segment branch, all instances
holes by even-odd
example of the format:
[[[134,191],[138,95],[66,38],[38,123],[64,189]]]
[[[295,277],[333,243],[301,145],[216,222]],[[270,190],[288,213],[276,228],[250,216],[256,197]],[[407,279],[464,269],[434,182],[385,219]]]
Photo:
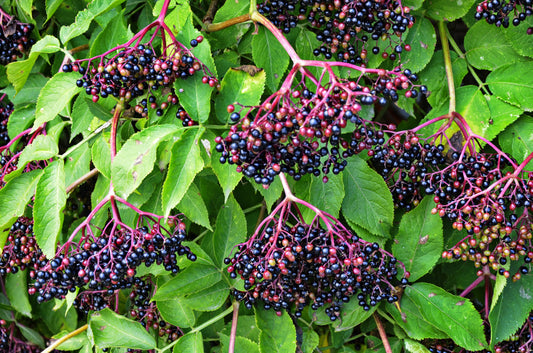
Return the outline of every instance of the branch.
[[[54,342],[44,350],[40,353],[49,353],[51,352],[57,347],[64,342],[77,335],[87,330],[88,326],[88,324],[86,324],[64,336]]]
[[[95,168],[90,171],[75,181],[70,185],[66,188],[66,193],[68,194],[73,191],[73,190],[84,182],[88,180],[99,173],[99,170]]]
[[[446,35],[446,29],[444,21],[439,21],[439,32],[444,56],[444,60],[449,91],[450,102],[449,103],[449,116],[456,111],[456,101],[454,81],[450,51],[448,39]]]
[[[385,349],[386,353],[392,353],[392,350],[387,336],[383,325],[379,317],[380,316],[373,312],[373,316],[377,326],[379,333]]]
[[[233,313],[231,330],[230,337],[228,353],[234,353],[236,336],[238,318],[238,314],[240,302],[236,301],[233,304]]]

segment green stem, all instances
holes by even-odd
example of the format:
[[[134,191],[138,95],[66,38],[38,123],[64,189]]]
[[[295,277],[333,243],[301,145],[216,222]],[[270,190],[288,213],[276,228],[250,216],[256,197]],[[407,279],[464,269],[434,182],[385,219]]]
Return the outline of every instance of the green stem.
[[[456,110],[456,101],[454,81],[450,51],[448,39],[446,33],[446,27],[444,21],[440,21],[438,25],[441,42],[442,47],[444,56],[444,62],[449,91],[449,96],[450,100],[449,105],[449,113],[450,117]]]
[[[211,319],[196,327],[191,330],[186,334],[198,332],[209,326],[230,314],[233,313],[233,306],[231,306],[224,311]],[[158,352],[164,352],[170,349],[174,346],[179,342],[179,339],[175,341],[164,347],[160,349],[157,349]]]
[[[474,68],[469,62],[467,57],[466,54],[462,52],[462,51],[449,32],[446,28],[447,33],[447,37],[450,45],[460,58],[465,60],[468,69],[470,73],[476,81],[481,89],[483,90],[486,95],[490,95],[490,93],[486,87],[485,83],[482,81],[476,72]]]
[[[49,346],[46,349],[41,352],[44,353],[49,353],[51,352],[57,347],[64,342],[77,335],[87,330],[88,326],[86,323],[85,325],[73,331],[57,340]]]
[[[83,144],[99,134],[104,130],[111,125],[111,121],[107,121],[86,137],[81,141],[69,149],[62,155],[58,158],[64,159],[83,145]]]

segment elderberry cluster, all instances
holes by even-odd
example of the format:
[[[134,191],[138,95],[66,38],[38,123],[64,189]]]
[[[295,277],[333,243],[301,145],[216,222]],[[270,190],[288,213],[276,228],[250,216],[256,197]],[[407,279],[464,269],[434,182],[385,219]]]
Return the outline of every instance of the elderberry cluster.
[[[19,22],[17,19],[6,14],[0,9],[0,65],[6,65],[14,61],[23,56],[23,54],[29,51],[31,47],[36,41],[29,37],[34,28],[34,24],[27,24]]]
[[[196,257],[189,248],[181,244],[186,238],[185,227],[180,221],[174,233],[170,233],[158,224],[154,224],[151,229],[143,227],[132,230],[126,229],[116,229],[108,234],[104,231],[101,235],[96,237],[88,236],[82,238],[78,246],[64,247],[59,250],[57,255],[50,261],[49,265],[35,274],[34,290],[38,291],[37,301],[41,302],[56,298],[62,298],[70,291],[85,287],[93,291],[106,291],[110,294],[119,289],[130,288],[136,280],[136,268],[142,264],[149,266],[155,263],[164,266],[165,270],[174,273],[178,273],[177,256],[186,255],[189,260],[194,261]]]
[[[47,262],[45,256],[39,248],[36,242],[33,231],[33,220],[25,217],[20,217],[11,227],[0,258],[0,276],[4,276],[8,273],[15,273],[19,270],[25,270],[27,267],[33,271],[46,266]]]
[[[175,47],[169,54],[157,55],[150,45],[146,44],[121,49],[116,55],[109,59],[104,56],[100,57],[100,62],[94,66],[92,61],[97,59],[89,59],[87,68],[82,66],[83,61],[78,61],[72,64],[64,65],[63,72],[76,71],[84,76],[76,82],[78,87],[83,87],[88,95],[92,96],[92,100],[96,102],[100,98],[111,96],[122,98],[127,102],[135,98],[143,96],[148,92],[153,93],[161,87],[171,87],[176,79],[185,79],[203,69],[203,65],[185,49]],[[155,99],[153,95],[149,98],[150,102],[143,100],[140,106],[135,108],[142,114],[147,106],[155,104]],[[202,82],[215,86],[216,80],[205,76]],[[173,93],[169,93],[171,103],[177,102],[177,98]]]
[[[383,132],[373,126],[374,124],[358,117],[362,105],[385,104],[388,98],[395,102],[398,98],[398,91],[404,90],[407,97],[415,97],[428,91],[424,86],[414,87],[412,83],[418,78],[408,70],[391,72],[377,69],[377,76],[370,86],[362,86],[359,81],[339,80],[324,86],[318,85],[315,91],[306,86],[299,85],[291,90],[284,86],[259,106],[250,109],[241,117],[242,110],[237,113],[233,104],[228,107],[231,122],[238,124],[231,127],[227,137],[216,137],[216,151],[221,153],[220,163],[237,164],[237,171],[255,180],[257,184],[269,185],[280,172],[284,172],[298,180],[305,174],[326,175],[331,172],[338,175],[347,165],[346,158],[363,150],[385,142]],[[348,138],[341,136],[346,128],[352,133]]]
[[[10,140],[8,133],[7,126],[9,118],[14,108],[13,104],[8,102],[4,104],[0,98],[0,147],[4,146],[8,144]]]
[[[309,305],[314,311],[325,305],[325,312],[333,322],[339,317],[341,305],[356,296],[360,306],[366,311],[384,301],[391,303],[398,300],[391,283],[397,275],[397,260],[380,248],[377,243],[369,243],[352,234],[341,225],[331,223],[331,228],[325,229],[317,222],[310,225],[300,221],[292,226],[287,225],[287,219],[280,218],[265,225],[259,236],[254,236],[245,243],[238,245],[238,251],[230,258],[225,258],[225,263],[230,265],[227,270],[233,278],[239,277],[244,280],[244,291],[234,290],[233,294],[237,300],[243,301],[246,307],[250,308],[261,301],[265,309],[272,309],[279,313],[282,309],[289,310],[294,306],[295,315],[300,316],[304,308]],[[406,284],[408,279],[402,278],[402,284]]]
[[[513,26],[518,26],[521,22],[525,21],[527,17],[533,15],[533,0],[483,0],[476,8],[475,18],[478,20],[485,19],[487,23],[496,25],[498,27],[503,26],[504,28],[508,28],[511,20]],[[527,29],[527,34],[533,34],[533,26]]]
[[[402,51],[411,49],[410,45],[402,45],[401,38],[404,32],[413,26],[415,19],[410,13],[410,8],[402,6],[401,1],[385,0],[372,0],[362,1],[344,0],[331,2],[327,1],[305,0],[301,1],[266,1],[258,6],[258,11],[266,16],[279,28],[286,33],[296,26],[298,21],[307,21],[315,31],[317,40],[323,43],[320,47],[314,49],[314,56],[322,55],[327,59],[335,58],[340,61],[358,64],[366,63],[369,47],[374,55],[379,54],[381,50],[377,43],[381,40],[389,40],[389,50],[381,53],[383,58],[389,58],[395,61]]]

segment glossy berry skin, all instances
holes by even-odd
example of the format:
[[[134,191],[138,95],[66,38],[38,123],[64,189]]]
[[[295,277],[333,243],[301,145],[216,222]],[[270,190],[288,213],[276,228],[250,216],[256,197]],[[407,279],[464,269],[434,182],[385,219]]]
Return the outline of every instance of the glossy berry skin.
[[[34,24],[24,24],[13,18],[10,21],[6,16],[2,16],[0,26],[0,65],[6,65],[22,57],[24,53],[28,52],[35,42],[34,39],[30,38],[32,32],[34,28]]]

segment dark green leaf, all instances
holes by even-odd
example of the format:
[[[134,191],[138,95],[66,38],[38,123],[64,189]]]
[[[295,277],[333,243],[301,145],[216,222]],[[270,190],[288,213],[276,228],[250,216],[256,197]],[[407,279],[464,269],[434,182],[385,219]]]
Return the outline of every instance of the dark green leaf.
[[[108,178],[111,178],[111,167],[110,146],[103,136],[97,139],[94,143],[91,149],[92,161],[96,168],[104,175]]]
[[[224,281],[220,281],[215,284],[209,283],[212,285],[205,289],[190,295],[186,296],[184,299],[184,304],[193,309],[199,311],[213,311],[221,307],[224,303],[229,295],[229,288],[228,284]]]
[[[45,346],[45,343],[43,337],[37,331],[18,322],[16,324],[23,336],[30,342],[42,348],[46,347]]]
[[[50,19],[60,6],[63,1],[64,0],[47,0],[45,1],[46,7],[46,12],[47,16],[46,20],[48,21]]]
[[[365,311],[358,303],[353,297],[349,302],[344,304],[341,308],[341,320],[333,324],[336,331],[341,331],[351,329],[356,326],[367,320],[374,312],[377,308],[377,306],[371,307],[369,311]],[[328,320],[330,320],[328,316]]]
[[[35,130],[44,123],[53,120],[70,102],[73,96],[82,90],[76,86],[76,80],[79,79],[79,74],[75,72],[66,73],[64,72],[60,72],[52,77],[42,89],[37,100],[35,121],[33,129]]]
[[[11,114],[9,119],[7,125],[9,136],[12,139],[25,130],[30,127],[33,122],[35,114],[35,104],[28,104],[30,105],[21,106],[17,107]]]
[[[476,0],[460,0],[456,2],[448,0],[426,0],[424,3],[424,8],[427,10],[426,15],[437,21],[448,21],[450,22],[454,20],[464,16],[472,6]]]
[[[47,258],[53,258],[56,251],[56,246],[63,222],[63,211],[65,207],[67,197],[65,189],[65,175],[63,161],[57,160],[46,167],[37,185],[33,211],[34,223],[34,231],[36,240],[39,246]]]
[[[533,57],[533,37],[527,33],[527,27],[533,27],[533,18],[529,15],[525,20],[521,22],[519,26],[511,26],[503,31],[499,31],[504,33],[505,38],[513,47],[519,54],[524,56]],[[506,62],[510,62],[508,60],[513,60],[513,58],[505,57]]]
[[[171,211],[181,200],[194,180],[195,176],[204,168],[204,162],[200,154],[200,139],[206,128],[201,127],[197,129],[190,129],[184,132],[179,139],[172,147],[172,154],[167,176],[164,183],[162,191],[162,198],[164,214],[168,215]]]
[[[247,229],[245,216],[240,206],[232,195],[230,196],[225,204],[221,209],[217,217],[215,228],[215,231],[212,236],[213,259],[216,265],[220,268],[225,267],[223,260],[224,258],[229,256],[234,246],[239,243],[245,240]]]
[[[91,152],[88,146],[88,143],[84,143],[75,151],[69,155],[65,159],[65,185],[71,185],[75,181],[90,171],[91,156]]]
[[[491,327],[491,346],[509,338],[525,321],[533,307],[533,276],[527,275],[522,277],[519,281],[508,281],[501,294],[496,304],[489,314],[489,320]],[[518,269],[513,268],[512,273],[515,273]]]
[[[413,26],[409,31],[403,43],[410,43],[411,47],[411,51],[403,51],[401,55],[402,63],[413,72],[418,72],[424,68],[430,61],[434,53],[436,42],[436,35],[435,30],[431,22],[427,19],[423,17],[418,17]]]
[[[5,286],[6,294],[8,298],[13,309],[19,313],[23,315],[32,318],[32,309],[31,305],[29,301],[27,283],[27,271],[18,271],[16,274],[10,273],[5,277]]]
[[[370,168],[364,160],[356,156],[350,160],[343,173],[344,187],[345,194],[351,197],[345,197],[342,204],[342,210],[345,217],[351,221],[370,231],[374,234],[387,237],[394,217],[394,207],[392,197],[384,181],[379,174]]]
[[[513,48],[510,42],[502,34],[502,29],[490,24],[483,20],[478,22],[467,31],[464,40],[466,55],[469,63],[473,66],[479,69],[493,70],[500,66],[522,60]]]
[[[257,34],[253,36],[252,45],[252,53],[255,64],[266,71],[266,79],[267,85],[272,92],[276,91],[286,69],[289,64],[289,56],[283,47],[275,37],[264,27],[260,26],[257,30]],[[276,58],[276,60],[272,60],[272,58]]]
[[[207,265],[194,263],[181,272],[157,289],[157,291],[151,300],[157,301],[166,300],[170,300],[180,296],[183,296],[198,292],[212,286],[215,283],[219,282],[222,278],[220,270],[211,265]]]
[[[296,352],[296,331],[293,323],[286,311],[282,311],[280,317],[272,310],[255,309],[257,327],[261,330],[261,333],[259,343],[261,353],[279,353]]]
[[[188,352],[193,353],[203,353],[204,351],[202,332],[192,332],[187,334],[180,338],[175,346],[174,345],[173,352],[176,353]]]
[[[428,196],[422,200],[418,206],[413,210],[404,215],[401,220],[398,234],[395,238],[392,248],[393,253],[397,259],[404,263],[406,270],[410,272],[409,280],[413,282],[427,273],[431,270],[441,256],[443,248],[443,237],[442,218],[431,214],[434,204],[432,197]]]
[[[529,111],[533,111],[533,82],[524,79],[530,75],[533,70],[533,62],[521,62],[500,67],[490,73],[487,77],[486,82],[494,95],[506,102],[519,107],[524,110]]]
[[[99,55],[107,51],[110,47],[114,47],[126,42],[134,35],[126,25],[125,18],[122,14],[118,16],[115,16],[97,36],[92,44],[90,48],[90,57],[94,56]]]
[[[267,189],[264,188],[262,184],[258,184],[254,182],[252,184],[257,191],[263,196],[268,210],[270,210],[275,202],[279,200],[282,195],[283,187],[279,178],[275,178],[274,182],[269,185]]]
[[[14,86],[9,86],[1,90],[5,93],[10,97],[10,101],[17,107],[27,104],[31,103],[35,104],[40,91],[45,85],[49,80],[41,74],[35,73],[30,74],[24,86],[24,90],[21,91],[16,94]]]
[[[480,350],[487,346],[483,328],[483,324],[480,316],[478,312],[472,304],[469,299],[453,295],[438,287],[432,284],[426,283],[416,283],[411,286],[408,286],[402,296],[402,312],[403,310],[403,298],[409,298],[419,310],[428,326],[430,325],[444,332],[458,345],[466,349],[474,351]]]
[[[196,185],[192,183],[181,200],[177,207],[189,220],[206,228],[212,231],[209,219],[207,208],[203,199],[202,198],[200,191]]]
[[[14,221],[17,217],[22,215],[27,204],[35,192],[36,185],[43,171],[38,169],[27,173],[23,173],[15,178],[9,181],[4,187],[0,189],[0,229],[3,229],[7,225]]]
[[[167,322],[171,324],[182,328],[186,328],[191,327],[195,324],[196,320],[194,312],[185,302],[184,298],[180,297],[181,298],[175,298],[171,300],[157,301],[157,307],[160,312],[163,319]]]
[[[264,69],[252,76],[243,70],[237,69],[230,69],[225,75],[221,83],[221,88],[215,100],[215,111],[218,121],[225,123],[230,123],[229,117],[230,115],[227,111],[228,105],[238,103],[243,106],[255,106],[259,104],[261,96],[264,90],[266,75]],[[244,108],[243,115],[247,112],[249,108]],[[236,111],[238,112],[240,107],[237,104]]]
[[[113,160],[111,167],[111,178],[116,191],[121,197],[127,197],[141,184],[143,179],[152,171],[156,157],[157,146],[164,140],[176,131],[176,126],[168,124],[164,125],[151,126],[131,136],[124,144]]]
[[[95,17],[120,4],[125,0],[115,0],[111,1],[105,0],[95,0],[88,4],[86,9],[78,13],[76,16],[75,22],[68,26],[62,26],[60,29],[60,38],[62,43],[65,44],[72,39],[84,33],[88,30],[90,25],[92,21]]]
[[[321,210],[330,214],[335,217],[338,217],[342,202],[345,196],[344,186],[342,176],[332,174],[329,178],[328,182],[324,183],[322,179],[311,175],[308,176],[304,181],[296,183],[295,188],[296,195],[301,198],[309,201],[312,205]],[[306,222],[311,222],[316,215],[314,211],[308,208],[303,207],[299,208]]]
[[[528,116],[523,116],[518,120],[507,128],[499,137],[500,144],[505,152],[509,153],[520,163],[524,161],[527,156],[533,152],[533,134],[530,133],[533,131],[533,120]],[[528,163],[524,170],[533,170],[533,161]]]
[[[101,348],[110,347],[123,347],[133,349],[155,349],[157,345],[153,336],[149,334],[143,326],[138,322],[133,321],[121,315],[117,314],[108,308],[92,313],[89,319],[88,335],[90,340],[94,341],[95,344]]]
[[[313,329],[306,326],[302,326],[302,342],[300,346],[303,353],[313,353],[318,346],[319,342],[319,335]]]

